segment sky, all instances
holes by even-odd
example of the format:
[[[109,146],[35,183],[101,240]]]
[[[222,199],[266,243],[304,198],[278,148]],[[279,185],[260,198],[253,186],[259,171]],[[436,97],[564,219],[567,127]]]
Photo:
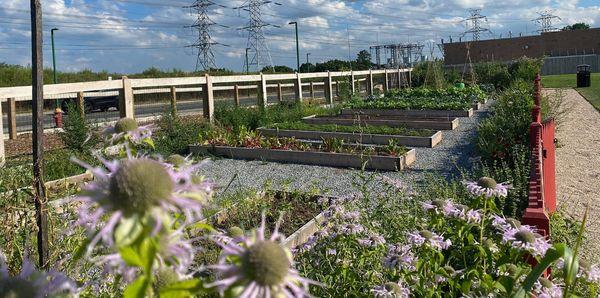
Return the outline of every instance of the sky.
[[[505,37],[511,34],[535,35],[540,26],[532,20],[539,16],[538,12],[548,10],[560,18],[552,20],[557,28],[577,22],[584,22],[600,28],[600,0],[366,0],[362,1],[314,0],[274,0],[269,4],[262,6],[262,18],[265,23],[275,25],[263,27],[265,39],[274,64],[296,67],[296,50],[294,28],[289,22],[298,21],[301,63],[305,62],[307,52],[311,63],[337,58],[347,60],[349,55],[354,59],[357,52],[375,44],[421,43],[425,46],[423,55],[441,56],[436,45],[451,38],[456,41],[466,29],[465,19],[471,8],[481,8],[481,14],[487,17],[481,25],[490,29],[491,33],[483,33],[481,39]],[[136,73],[152,66],[166,70],[175,68],[191,72],[196,67],[196,50],[191,46],[198,40],[198,32],[189,27],[197,20],[188,7],[194,0],[42,0],[44,24],[44,65],[52,67],[50,29],[55,28],[56,57],[58,69],[65,71],[92,70],[125,73]],[[243,68],[249,33],[244,29],[248,24],[248,11],[234,8],[245,5],[245,1],[211,0],[216,4],[210,7],[210,19],[217,24],[211,27],[216,66],[239,71]],[[30,44],[29,0],[0,0],[0,62],[24,65],[31,64]],[[470,39],[469,35],[462,38]]]

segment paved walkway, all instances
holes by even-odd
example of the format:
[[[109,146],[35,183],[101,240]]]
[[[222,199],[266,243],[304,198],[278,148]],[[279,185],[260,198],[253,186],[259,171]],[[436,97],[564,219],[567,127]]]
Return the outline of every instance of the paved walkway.
[[[559,126],[556,135],[558,146],[556,154],[557,170],[557,188],[558,206],[576,219],[582,219],[586,206],[589,201],[590,209],[587,226],[587,240],[584,244],[584,253],[596,261],[600,261],[600,113],[577,92],[573,89],[564,89],[562,93],[565,101],[565,105],[569,110],[559,122]],[[549,94],[553,94],[553,90],[545,90]]]

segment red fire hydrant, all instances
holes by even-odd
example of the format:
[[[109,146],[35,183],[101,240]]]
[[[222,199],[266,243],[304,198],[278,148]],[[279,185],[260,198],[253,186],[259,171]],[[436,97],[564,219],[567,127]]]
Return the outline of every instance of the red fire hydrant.
[[[55,121],[55,124],[57,128],[62,128],[62,120],[63,112],[60,108],[56,108],[54,112],[54,116],[53,117]]]

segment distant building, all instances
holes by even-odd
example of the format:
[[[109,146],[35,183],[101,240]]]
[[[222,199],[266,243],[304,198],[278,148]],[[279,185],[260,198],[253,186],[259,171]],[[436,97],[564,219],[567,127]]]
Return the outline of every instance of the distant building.
[[[548,74],[575,73],[577,64],[590,64],[594,72],[600,71],[600,27],[592,29],[561,31],[541,33],[540,35],[475,41],[444,43],[445,65],[449,67],[462,66],[467,60],[467,46],[470,46],[470,58],[473,63],[494,61],[509,62],[524,57],[537,58],[546,57],[543,73]]]

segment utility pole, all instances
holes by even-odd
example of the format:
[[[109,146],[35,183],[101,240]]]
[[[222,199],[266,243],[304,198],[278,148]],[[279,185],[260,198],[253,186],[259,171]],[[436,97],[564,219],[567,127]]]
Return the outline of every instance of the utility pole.
[[[36,212],[37,236],[37,247],[39,258],[39,267],[44,269],[48,265],[49,257],[48,234],[48,227],[46,209],[46,193],[43,176],[44,176],[43,139],[43,120],[44,116],[43,111],[43,55],[42,8],[40,0],[30,0],[31,19],[32,55],[32,85],[33,133],[32,137],[33,149],[34,199]]]
[[[251,67],[259,72],[264,66],[270,66],[274,72],[272,57],[265,39],[263,28],[268,26],[279,27],[265,22],[262,19],[262,7],[269,4],[282,5],[282,4],[268,0],[247,0],[244,4],[233,9],[248,11],[249,17],[249,21],[247,26],[242,28],[238,28],[238,30],[248,30],[248,35],[247,48],[250,48],[250,53],[247,68]]]
[[[558,29],[552,25],[553,19],[562,20],[561,18],[555,15],[553,15],[552,11],[548,10],[541,12],[537,13],[541,16],[531,21],[538,23],[540,25],[540,29],[538,29],[538,32],[542,33],[555,31]]]
[[[307,54],[306,52],[306,58],[307,68],[307,72],[310,72],[310,67],[309,56],[312,54],[308,52]]]
[[[350,66],[350,70],[352,70],[351,50],[350,37],[349,24],[346,25],[347,32],[348,54],[348,61]]]
[[[58,83],[57,77],[56,62],[55,45],[54,32],[59,30],[58,28],[55,28],[51,29],[51,42],[52,48],[53,70],[53,83],[56,84]],[[55,101],[55,108],[54,115],[55,123],[58,128],[62,127],[62,116],[61,103],[60,99],[57,98]]]
[[[295,25],[295,31],[296,45],[297,63],[297,71],[300,72],[300,60],[299,43],[298,28],[298,24],[295,20],[294,22],[289,22],[289,25]]]
[[[469,9],[470,16],[462,21],[466,23],[468,29],[460,35],[463,37],[468,34],[472,34],[472,41],[480,41],[480,36],[482,32],[487,32],[491,34],[491,32],[488,28],[482,27],[482,21],[485,21],[487,24],[487,17],[482,15],[481,14],[481,9]]]
[[[217,4],[210,0],[195,0],[193,5],[186,7],[192,10],[192,15],[196,15],[196,20],[194,24],[188,27],[197,29],[198,34],[198,38],[196,42],[188,47],[193,47],[197,49],[197,58],[195,70],[197,72],[201,70],[208,71],[212,69],[216,69],[215,57],[212,48],[213,45],[229,46],[214,41],[211,36],[211,27],[215,25],[227,28],[228,26],[220,25],[211,20],[209,13],[210,7],[215,5],[225,8],[227,7],[222,5]]]

